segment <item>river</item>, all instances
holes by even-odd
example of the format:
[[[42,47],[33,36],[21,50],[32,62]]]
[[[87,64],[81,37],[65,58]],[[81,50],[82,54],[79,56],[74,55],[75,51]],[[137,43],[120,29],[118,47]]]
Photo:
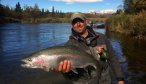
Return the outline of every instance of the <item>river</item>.
[[[130,84],[146,84],[146,41],[142,40],[134,39],[136,38],[125,35],[113,33],[114,34],[110,34],[110,37],[109,35],[110,40],[113,45],[113,47],[116,52],[118,58],[120,58],[120,59],[118,60],[122,60],[120,62],[123,72],[124,70],[125,76],[126,78],[129,83]],[[119,57],[123,56],[121,57],[125,59],[122,59]],[[127,60],[127,64],[126,62]],[[125,60],[125,63],[124,61]]]
[[[62,75],[55,73],[49,73],[42,71],[35,69],[37,70],[35,70],[26,69],[19,66],[22,64],[20,60],[26,56],[30,56],[29,55],[42,49],[57,45],[63,45],[68,39],[69,34],[70,36],[70,25],[66,23],[55,23],[49,24],[51,23],[47,24],[6,24],[0,25],[0,68],[0,84],[45,84],[63,83],[61,84],[67,83],[71,83],[64,79],[63,79]]]
[[[64,83],[69,84],[72,82],[63,78],[62,75],[58,75],[57,73],[49,73],[42,71],[35,69],[37,70],[31,70],[20,67],[21,61],[22,58],[40,50],[49,47],[58,45],[62,45],[67,41],[70,34],[71,34],[70,29],[71,31],[71,25],[67,23],[48,23],[32,24],[28,24],[12,23],[10,24],[1,24],[0,27],[0,84],[41,84],[60,83]],[[146,52],[143,50],[146,50],[146,44],[141,42],[135,43],[135,41],[129,39],[122,36],[112,35],[109,39],[114,49],[121,66],[123,72],[124,72],[126,80],[131,84],[146,84],[145,80],[146,76],[146,66],[145,68],[146,62]],[[105,30],[103,29],[95,29],[96,32],[99,32],[105,34]]]

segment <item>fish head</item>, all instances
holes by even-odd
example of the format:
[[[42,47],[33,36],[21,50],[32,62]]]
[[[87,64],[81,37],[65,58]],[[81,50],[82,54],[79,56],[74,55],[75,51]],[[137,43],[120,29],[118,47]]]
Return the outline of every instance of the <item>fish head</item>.
[[[47,67],[45,63],[45,59],[43,57],[45,56],[41,55],[39,56],[33,57],[29,57],[22,60],[22,62],[24,62],[21,66],[25,68],[43,68]]]
[[[35,65],[34,67],[33,62],[31,58],[28,58],[24,59],[21,61],[25,63],[21,64],[22,67],[27,68],[35,68]]]

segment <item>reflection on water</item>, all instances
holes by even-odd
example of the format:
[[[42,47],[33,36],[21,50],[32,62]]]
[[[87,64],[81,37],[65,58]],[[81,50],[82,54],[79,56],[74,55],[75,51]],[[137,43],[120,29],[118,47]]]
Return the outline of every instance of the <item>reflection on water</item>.
[[[128,82],[128,65],[126,57],[125,57],[121,48],[122,48],[119,41],[115,39],[111,39],[110,41],[112,45],[115,52],[115,54],[120,64],[121,69],[124,75],[125,81]],[[127,84],[127,83],[126,82],[126,84]]]
[[[50,46],[61,44],[67,41],[70,33],[70,25],[58,24],[16,24],[8,24],[10,25],[5,25],[0,28],[1,36],[0,34],[1,40],[0,39],[1,47],[1,54],[3,54],[3,59],[1,60],[5,61],[14,60],[18,58],[19,59],[20,58],[26,54],[30,54],[31,53]],[[14,57],[13,56],[17,57],[17,58],[13,58]],[[9,57],[13,57],[11,58]]]
[[[94,28],[94,29],[95,32],[99,32],[103,34],[105,34],[105,29],[98,29]]]

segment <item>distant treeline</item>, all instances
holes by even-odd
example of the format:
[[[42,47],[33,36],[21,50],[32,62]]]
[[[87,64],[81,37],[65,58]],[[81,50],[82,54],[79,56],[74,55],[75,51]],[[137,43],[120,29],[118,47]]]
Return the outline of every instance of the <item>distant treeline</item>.
[[[124,4],[123,9],[121,9],[117,10],[117,14],[114,16],[113,16],[106,21],[106,25],[108,32],[108,33],[113,32],[115,32],[129,35],[139,39],[146,39],[146,0],[124,0]]]
[[[39,9],[39,7],[36,3],[34,6],[28,6],[26,5],[22,8],[19,2],[18,2],[15,7],[16,8],[11,8],[8,6],[7,6],[0,4],[0,18],[1,18],[0,22],[8,22],[6,21],[11,22],[15,22],[28,21],[28,22],[32,21],[33,22],[37,22],[35,21],[39,19],[36,18],[47,18],[45,17],[50,18],[62,18],[66,17],[66,18],[70,16],[70,14],[63,13],[61,10],[55,10],[54,6],[53,6],[51,11],[47,9],[41,8],[43,9]]]
[[[34,6],[28,6],[26,5],[22,8],[21,4],[19,2],[17,3],[16,4],[14,8],[0,4],[0,23],[13,22],[29,23],[45,22],[68,22],[70,21],[70,17],[72,13],[71,12],[65,13],[60,10],[56,10],[54,6],[53,5],[51,10],[46,9],[42,8],[41,10],[37,4],[34,4]],[[104,18],[108,15],[103,15],[91,14],[87,13],[86,16],[88,18],[92,18],[89,20],[98,21],[105,21],[105,19]],[[93,18],[95,19],[92,19]]]

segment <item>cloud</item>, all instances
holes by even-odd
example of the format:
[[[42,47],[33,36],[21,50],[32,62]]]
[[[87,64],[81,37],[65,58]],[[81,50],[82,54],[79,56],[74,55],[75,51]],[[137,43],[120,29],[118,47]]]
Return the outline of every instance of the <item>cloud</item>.
[[[96,2],[100,2],[104,0],[52,0],[50,1],[55,1],[68,3],[83,3]]]
[[[116,12],[116,10],[111,9],[107,9],[105,10],[97,10],[99,11],[95,10],[89,10],[88,13],[95,13],[104,14],[108,14],[106,13],[111,14]]]
[[[99,13],[115,13],[117,11],[112,9],[108,9],[106,10],[100,10]]]

